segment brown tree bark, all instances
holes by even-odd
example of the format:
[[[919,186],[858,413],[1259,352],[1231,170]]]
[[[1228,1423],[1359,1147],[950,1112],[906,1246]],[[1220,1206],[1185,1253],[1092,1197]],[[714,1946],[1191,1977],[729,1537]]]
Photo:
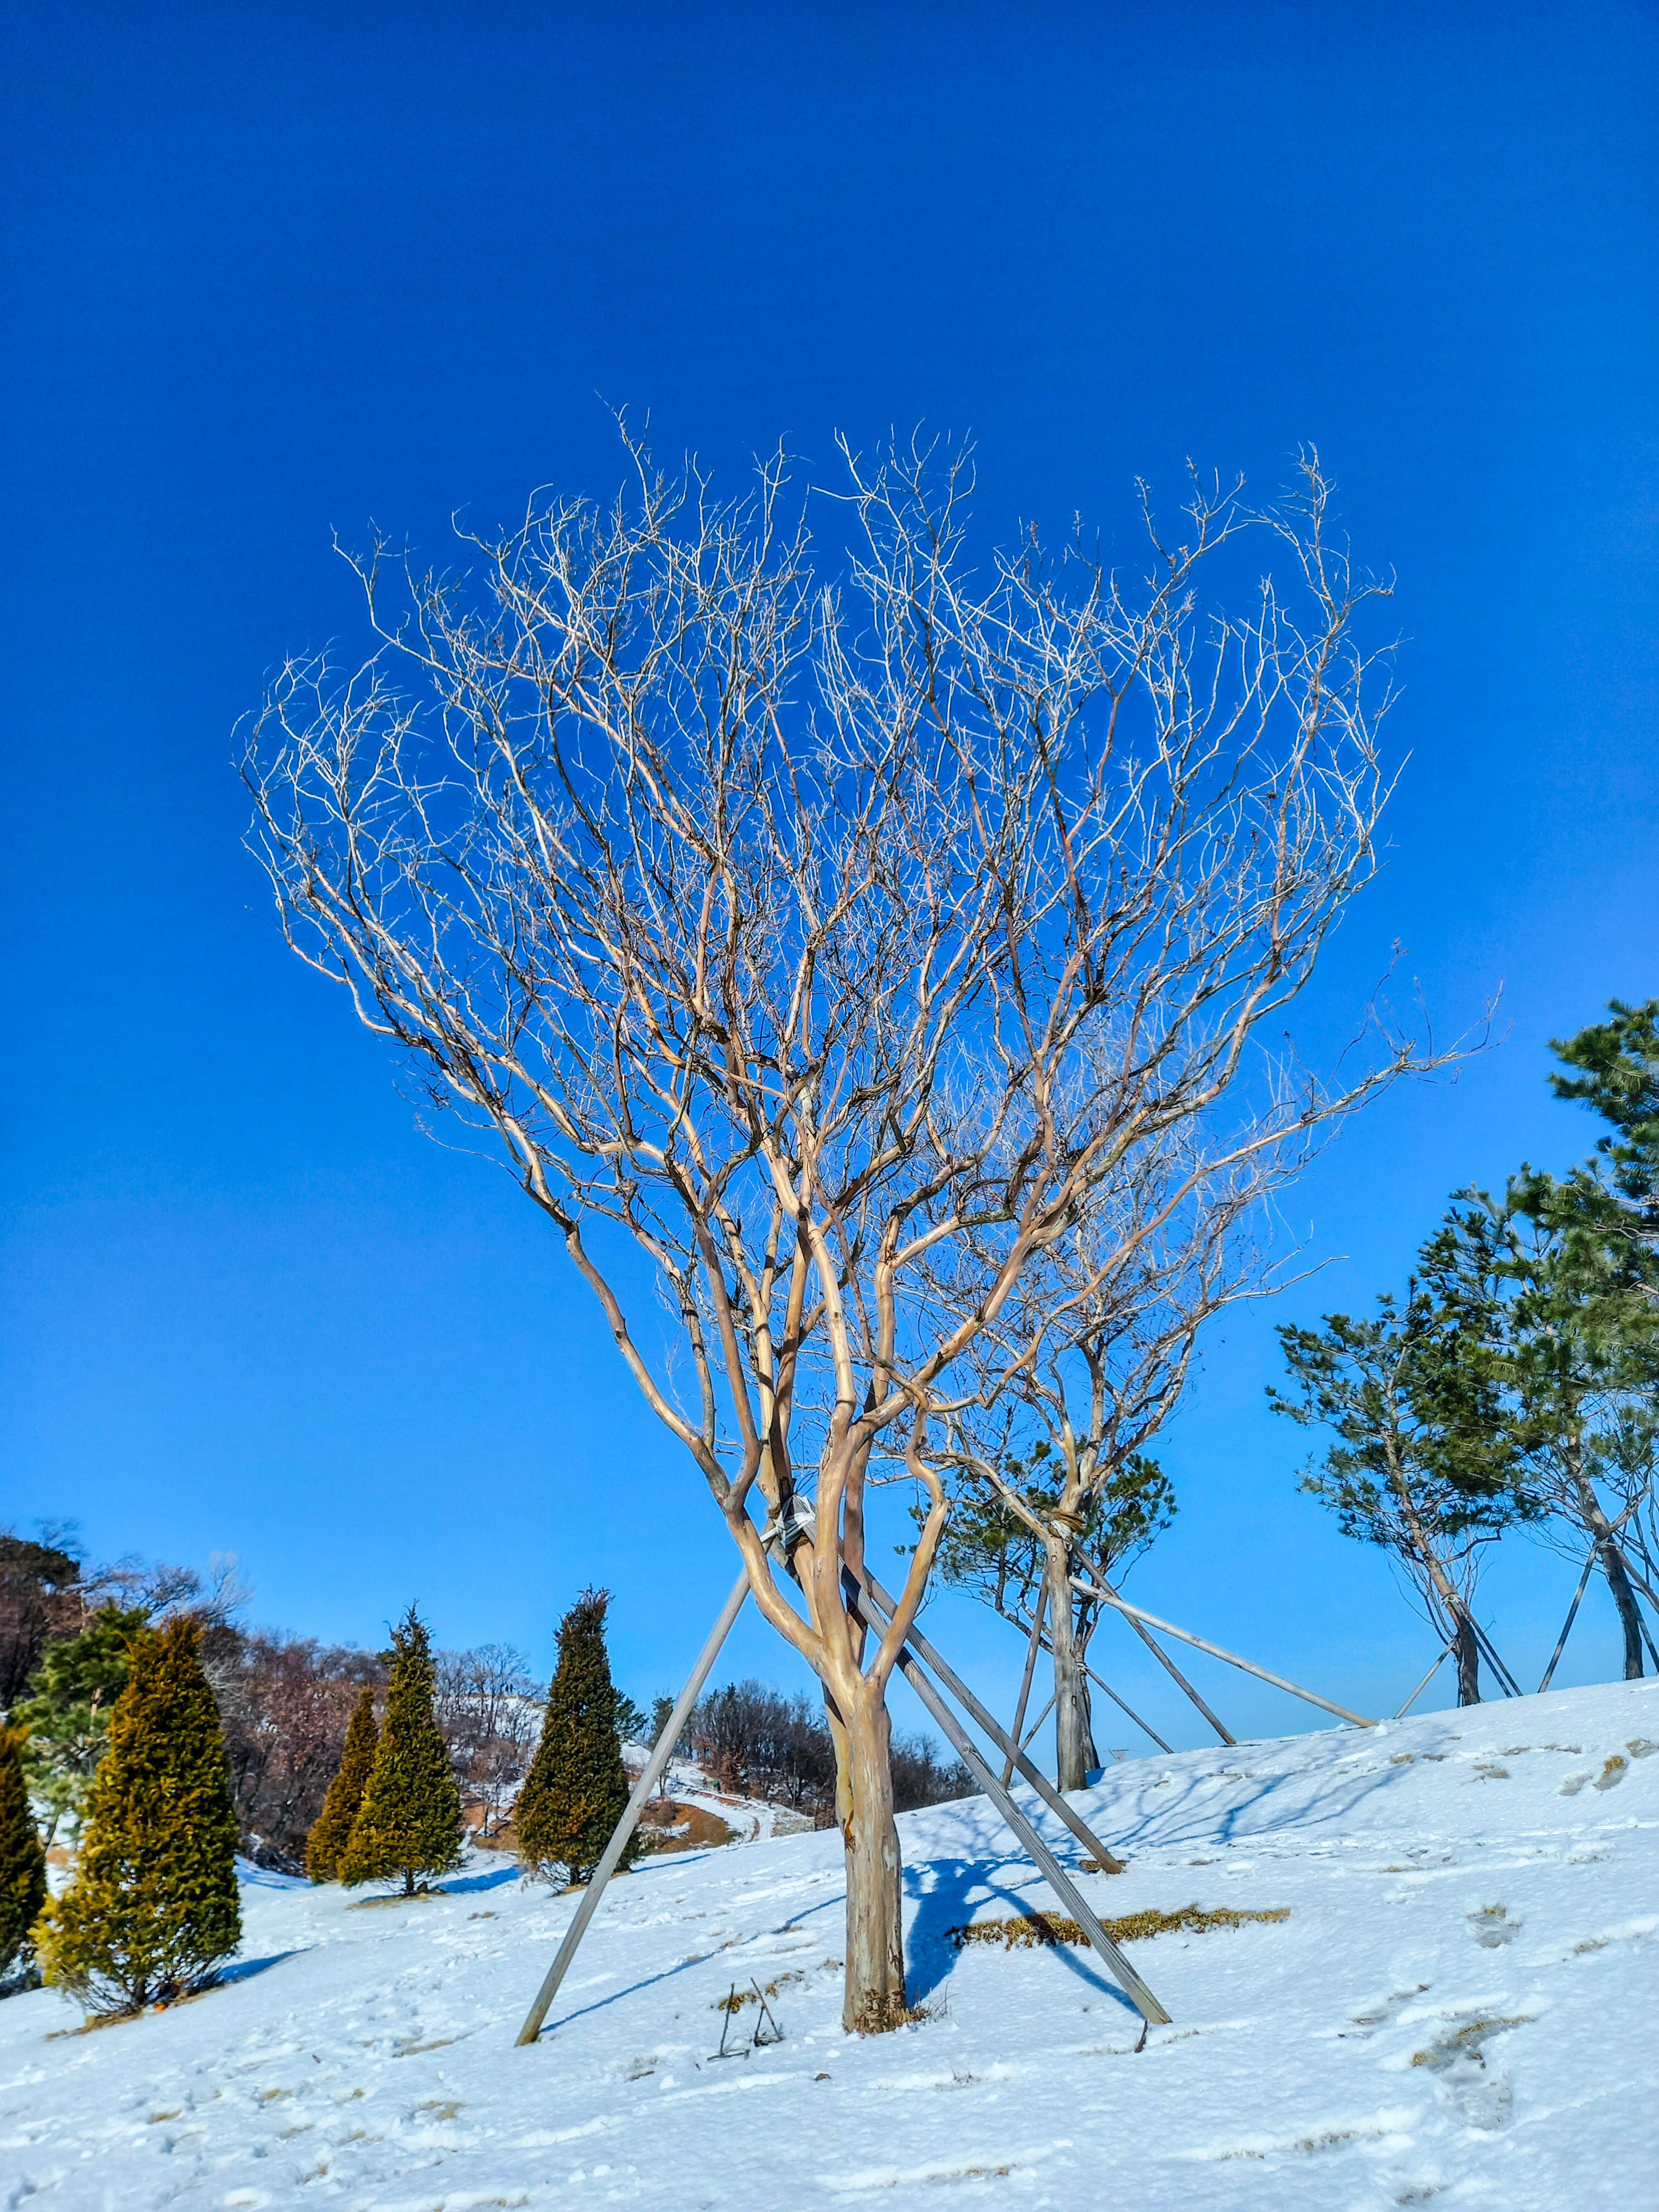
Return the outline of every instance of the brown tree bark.
[[[1581,1520],[1595,1542],[1602,1571],[1620,1621],[1624,1639],[1624,1675],[1626,1680],[1642,1679],[1644,1671],[1641,1626],[1637,1602],[1613,1528],[1582,1464],[1578,1439],[1575,1435],[1566,1471]]]
[[[1472,1619],[1459,1602],[1454,1605],[1455,1637],[1454,1650],[1457,1674],[1459,1707],[1478,1705],[1481,1702],[1479,1678],[1479,1649]]]
[[[1049,1531],[1043,1538],[1055,1692],[1057,1785],[1062,1791],[1085,1788],[1087,1772],[1100,1764],[1092,1736],[1091,1707],[1082,1652],[1076,1636],[1073,1593],[1070,1585],[1069,1547],[1063,1535]]]
[[[842,1820],[847,1881],[847,1942],[843,2021],[846,2031],[860,2033],[884,2033],[908,2018],[902,1931],[902,1857],[894,1815],[890,1750],[890,1723],[882,1690],[860,1686],[849,1698],[842,1717],[848,1787]]]

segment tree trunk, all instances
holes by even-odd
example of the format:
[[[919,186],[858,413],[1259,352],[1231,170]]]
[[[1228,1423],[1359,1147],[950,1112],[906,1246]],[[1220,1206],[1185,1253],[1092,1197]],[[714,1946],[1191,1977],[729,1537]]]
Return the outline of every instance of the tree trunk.
[[[1055,1692],[1057,1785],[1062,1791],[1085,1788],[1086,1774],[1100,1764],[1092,1736],[1091,1701],[1082,1653],[1076,1635],[1073,1594],[1070,1587],[1068,1547],[1062,1539],[1052,1535],[1044,1537],[1050,1638],[1054,1659]]]
[[[1479,1649],[1471,1617],[1461,1608],[1455,1614],[1455,1654],[1457,1673],[1459,1707],[1478,1705],[1481,1701],[1479,1680]]]
[[[1624,1674],[1626,1680],[1642,1679],[1644,1673],[1642,1636],[1637,1601],[1615,1540],[1609,1537],[1599,1546],[1599,1553],[1607,1583],[1620,1620],[1625,1643]]]
[[[902,1929],[902,1861],[893,1810],[890,1719],[883,1696],[864,1682],[842,1706],[845,1771],[838,1778],[847,1881],[847,1939],[842,2026],[848,2033],[876,2033],[900,2026],[907,2018]]]

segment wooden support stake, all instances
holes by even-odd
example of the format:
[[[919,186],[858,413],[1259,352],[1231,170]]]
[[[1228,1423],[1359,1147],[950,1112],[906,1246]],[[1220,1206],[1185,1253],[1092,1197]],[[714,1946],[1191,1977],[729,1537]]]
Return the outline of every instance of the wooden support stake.
[[[1441,1648],[1435,1660],[1394,1717],[1397,1720],[1404,1717],[1410,1707],[1422,1692],[1447,1656],[1454,1649],[1452,1641],[1449,1640]]]
[[[1020,1750],[1027,1749],[1056,1702],[1056,1695],[1052,1692],[1020,1743]],[[1011,1757],[1003,1778],[1004,1788],[1009,1786],[1014,1763]]]
[[[1112,1605],[1138,1626],[1144,1624],[1169,1634],[1359,1727],[1370,1729],[1377,1723],[1327,1699],[1195,1635],[1127,1603],[1109,1589],[1087,1579],[1073,1577],[1073,1586],[1085,1595]],[[1224,1738],[1230,1744],[1237,1741],[1223,1731]],[[1211,1714],[1212,1724],[1221,1727]]]
[[[1032,1858],[1052,1889],[1148,2024],[1170,2024],[1170,2017],[1116,1946],[1011,1795],[1004,1789],[908,1644],[900,1650],[897,1664],[913,1689]],[[872,1595],[861,1589],[848,1569],[842,1578],[851,1607],[864,1615],[878,1634],[886,1625]]]
[[[1104,1872],[1116,1873],[1127,1865],[1103,1844],[1068,1802],[1022,1751],[1016,1761],[1017,1772],[1033,1787],[1047,1806],[1066,1825]],[[1012,1743],[995,1719],[915,1625],[907,1641],[997,1748],[1006,1754]],[[866,1572],[861,1579],[861,1587],[876,1608],[890,1619],[895,1602],[878,1581]]]
[[[1524,1695],[1518,1683],[1497,1653],[1491,1640],[1470,1612],[1466,1614],[1478,1644],[1495,1674],[1506,1697]]]
[[[1539,1695],[1547,1691],[1567,1641],[1595,1564],[1599,1547],[1592,1545],[1559,1638],[1539,1687]]]
[[[1085,1670],[1091,1678],[1161,1750],[1168,1754],[1172,1749],[1119,1695],[1085,1661]]]
[[[1023,1744],[1029,1741],[1024,1731],[1024,1724],[1037,1657],[1042,1644],[1042,1626],[1048,1596],[1046,1575],[1040,1587],[1017,1708],[1010,1734],[1016,1742]],[[1013,1755],[1011,1752],[1005,1765],[1001,1778],[1005,1790],[1011,1784],[1014,1771]]]
[[[634,1789],[626,1808],[590,1879],[586,1892],[515,2042],[518,2047],[535,2044],[547,2013],[641,1814],[667,1764],[701,1691],[750,1591],[746,1567],[733,1586],[694,1668]]]

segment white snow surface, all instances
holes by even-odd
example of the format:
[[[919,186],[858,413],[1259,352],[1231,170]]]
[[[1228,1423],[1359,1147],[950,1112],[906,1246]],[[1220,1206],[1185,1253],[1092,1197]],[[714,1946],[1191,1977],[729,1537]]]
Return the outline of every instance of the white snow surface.
[[[1099,1910],[1288,1907],[1285,1922],[1139,1942],[1130,1954],[1174,2017],[1135,2053],[1139,2020],[1085,1951],[952,1946],[951,1928],[1055,1902],[981,1798],[902,1819],[910,1992],[933,2016],[867,2041],[840,2031],[842,1873],[836,1832],[775,1838],[652,1863],[613,1885],[535,2049],[513,2040],[574,1905],[481,1856],[435,1899],[381,1905],[246,1869],[244,1954],[221,1987],[167,2012],[76,2034],[76,2011],[49,1990],[0,2002],[0,2208],[346,2207],[410,2212],[629,2203],[760,2208],[991,2202],[1035,2207],[1330,2211],[1430,2203],[1522,2211],[1659,2204],[1653,1996],[1659,1951],[1659,1684],[1600,1686],[1388,1724],[1125,1763],[1079,1802],[1130,1869],[1079,1879]],[[771,1984],[782,2042],[720,2063],[720,1998],[750,1978]],[[1040,1825],[1068,1865],[1082,1854],[1047,1813]]]

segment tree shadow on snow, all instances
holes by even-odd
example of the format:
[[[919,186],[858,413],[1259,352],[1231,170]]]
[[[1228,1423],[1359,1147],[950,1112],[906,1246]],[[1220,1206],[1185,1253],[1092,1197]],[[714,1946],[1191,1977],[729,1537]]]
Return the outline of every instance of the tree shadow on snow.
[[[434,1893],[440,1895],[463,1895],[490,1890],[519,1881],[521,1870],[517,1863],[514,1863],[477,1874],[463,1875],[445,1880]]]
[[[1412,1770],[1407,1764],[1395,1766],[1380,1747],[1374,1765],[1357,1754],[1348,1772],[1334,1771],[1324,1762],[1273,1773],[1244,1774],[1238,1767],[1204,1769],[1167,1784],[1143,1784],[1132,1791],[1120,1783],[1109,1796],[1085,1802],[1086,1816],[1124,1853],[1238,1844],[1261,1848],[1293,1839],[1301,1846],[1319,1843],[1323,1829],[1345,1835],[1367,1802],[1402,1784]],[[1241,1762],[1267,1747],[1243,1744],[1228,1756]],[[1239,1783],[1253,1784],[1241,1795]]]
[[[968,1923],[981,1903],[1000,1902],[1016,1917],[1034,1910],[1028,1891],[1045,1885],[1029,1859],[1022,1854],[1002,1860],[936,1858],[904,1869],[905,1887],[917,1903],[908,1931],[907,1990],[911,2004],[921,2003],[946,1980],[957,1955],[949,1931]],[[1094,1992],[1117,2001],[1131,2014],[1136,2010],[1127,1996],[1096,1962],[1093,1953],[1060,1944],[1045,1952]]]
[[[212,1986],[222,1987],[249,1979],[301,1953],[308,1947],[298,1946],[287,1950],[253,1960],[240,1960],[220,1970]]]

